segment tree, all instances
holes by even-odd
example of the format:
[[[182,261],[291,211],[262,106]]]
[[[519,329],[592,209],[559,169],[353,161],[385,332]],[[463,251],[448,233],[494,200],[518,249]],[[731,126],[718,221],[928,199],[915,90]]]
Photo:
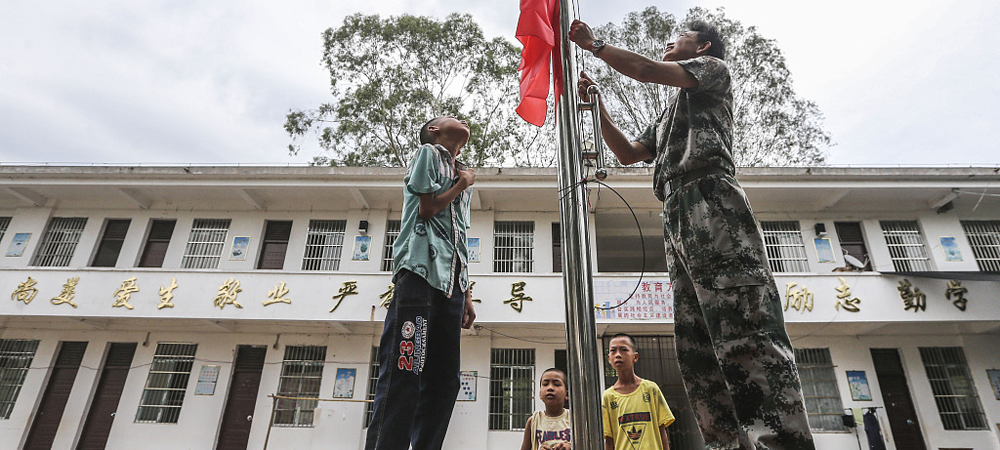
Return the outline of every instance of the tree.
[[[341,26],[325,30],[322,63],[330,73],[333,101],[311,110],[291,110],[286,117],[285,129],[293,140],[288,150],[293,154],[299,152],[301,140],[314,132],[325,154],[313,157],[316,164],[375,166],[405,166],[418,145],[418,129],[429,119],[444,113],[469,120],[473,135],[461,158],[471,166],[500,165],[509,160],[518,165],[552,165],[545,148],[550,146],[551,130],[537,128],[523,122],[514,112],[517,102],[519,49],[503,38],[487,40],[478,24],[468,15],[451,14],[443,20],[405,15],[383,19],[376,15],[355,14],[346,18]]]
[[[811,101],[800,98],[793,89],[791,76],[777,43],[760,35],[756,28],[726,17],[722,8],[712,12],[696,6],[689,11],[684,21],[703,20],[717,27],[726,41],[726,60],[733,76],[734,112],[734,158],[738,166],[789,165],[822,164],[825,159],[825,149],[831,145],[830,135],[822,128],[822,115],[817,105]],[[627,134],[638,136],[667,106],[670,88],[650,83],[641,83],[619,74],[605,64],[598,62],[587,69],[606,94],[602,98],[621,129]],[[628,14],[620,25],[609,23],[594,30],[597,35],[616,45],[657,60],[661,59],[667,43],[673,41],[682,29],[672,14],[660,12],[655,6]]]

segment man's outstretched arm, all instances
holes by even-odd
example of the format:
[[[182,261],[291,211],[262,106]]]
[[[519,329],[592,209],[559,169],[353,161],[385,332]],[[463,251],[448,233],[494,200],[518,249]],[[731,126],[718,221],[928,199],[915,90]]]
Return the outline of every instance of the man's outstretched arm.
[[[597,57],[622,74],[641,82],[648,82],[684,88],[698,87],[699,83],[697,79],[676,62],[656,61],[630,51],[609,45],[605,45],[599,52]],[[571,25],[568,37],[581,48],[589,51],[593,49],[594,36],[592,31],[587,24],[576,19]],[[673,43],[667,45],[666,51],[669,51]]]
[[[600,106],[601,134],[608,147],[623,165],[628,165],[647,160],[652,159],[654,155],[651,150],[639,142],[629,140],[623,132],[616,126],[602,102]],[[586,101],[590,100],[586,89],[595,84],[585,73],[581,72],[578,87],[580,97]]]

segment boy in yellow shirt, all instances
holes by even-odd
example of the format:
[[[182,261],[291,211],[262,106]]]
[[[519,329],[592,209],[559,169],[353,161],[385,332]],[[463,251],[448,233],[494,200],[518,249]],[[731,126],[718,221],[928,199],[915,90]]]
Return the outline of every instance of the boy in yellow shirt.
[[[675,420],[656,382],[642,379],[635,374],[634,365],[638,359],[634,339],[626,334],[620,333],[613,336],[609,346],[608,359],[617,372],[618,378],[615,384],[604,392],[602,399],[603,428],[605,439],[605,450],[670,450],[666,428]]]

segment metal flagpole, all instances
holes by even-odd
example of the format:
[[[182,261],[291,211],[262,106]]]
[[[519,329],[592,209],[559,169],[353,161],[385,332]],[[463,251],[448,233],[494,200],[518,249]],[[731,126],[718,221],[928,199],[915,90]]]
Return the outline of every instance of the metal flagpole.
[[[559,154],[559,187],[564,291],[566,306],[566,328],[568,351],[570,400],[572,405],[573,450],[599,450],[604,448],[600,400],[601,396],[599,364],[600,360],[597,341],[592,276],[593,271],[590,247],[588,217],[585,186],[581,183],[582,152],[579,132],[579,108],[576,92],[577,73],[572,44],[567,37],[570,24],[575,19],[570,0],[560,0],[560,53],[564,91],[556,103],[556,120]]]

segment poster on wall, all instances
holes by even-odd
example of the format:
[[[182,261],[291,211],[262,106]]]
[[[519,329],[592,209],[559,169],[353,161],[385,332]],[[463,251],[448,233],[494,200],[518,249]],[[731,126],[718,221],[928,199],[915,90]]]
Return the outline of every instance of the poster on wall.
[[[333,396],[335,398],[352,398],[354,391],[356,372],[356,368],[338,368],[336,374]]]
[[[371,243],[371,236],[362,236],[360,235],[355,237],[352,260],[359,261],[368,261],[369,259]]]
[[[219,365],[202,365],[200,371],[198,380],[195,391],[195,395],[214,395],[215,390],[219,375],[221,369]]]
[[[462,371],[460,374],[460,389],[457,400],[460,401],[476,401],[477,393],[477,379],[478,371]]]
[[[938,237],[941,244],[941,247],[947,261],[952,261],[959,262],[963,261],[962,256],[957,244],[955,237],[943,236],[945,237]]]
[[[992,369],[994,370],[987,370],[987,374],[994,393],[996,399],[1000,401],[1000,370]]]
[[[230,257],[229,260],[234,261],[242,261],[246,260],[250,240],[250,236],[234,236]]]
[[[480,244],[480,238],[476,237],[468,237],[467,240],[468,245],[469,261],[471,263],[479,263],[481,255]]]
[[[6,254],[7,257],[19,257],[23,256],[24,251],[31,236],[31,233],[16,233],[14,236],[12,241]]]
[[[831,240],[828,238],[814,238],[814,245],[816,250],[819,263],[836,263],[837,261],[833,252]]]
[[[659,279],[645,279],[637,285],[636,280],[606,280],[594,279],[594,285],[595,313],[598,320],[606,319],[613,320],[673,320],[673,296],[672,285],[669,280]],[[629,302],[621,303],[631,295]]]
[[[870,388],[864,371],[848,371],[846,372],[851,392],[852,400],[857,401],[870,401],[872,400]]]

